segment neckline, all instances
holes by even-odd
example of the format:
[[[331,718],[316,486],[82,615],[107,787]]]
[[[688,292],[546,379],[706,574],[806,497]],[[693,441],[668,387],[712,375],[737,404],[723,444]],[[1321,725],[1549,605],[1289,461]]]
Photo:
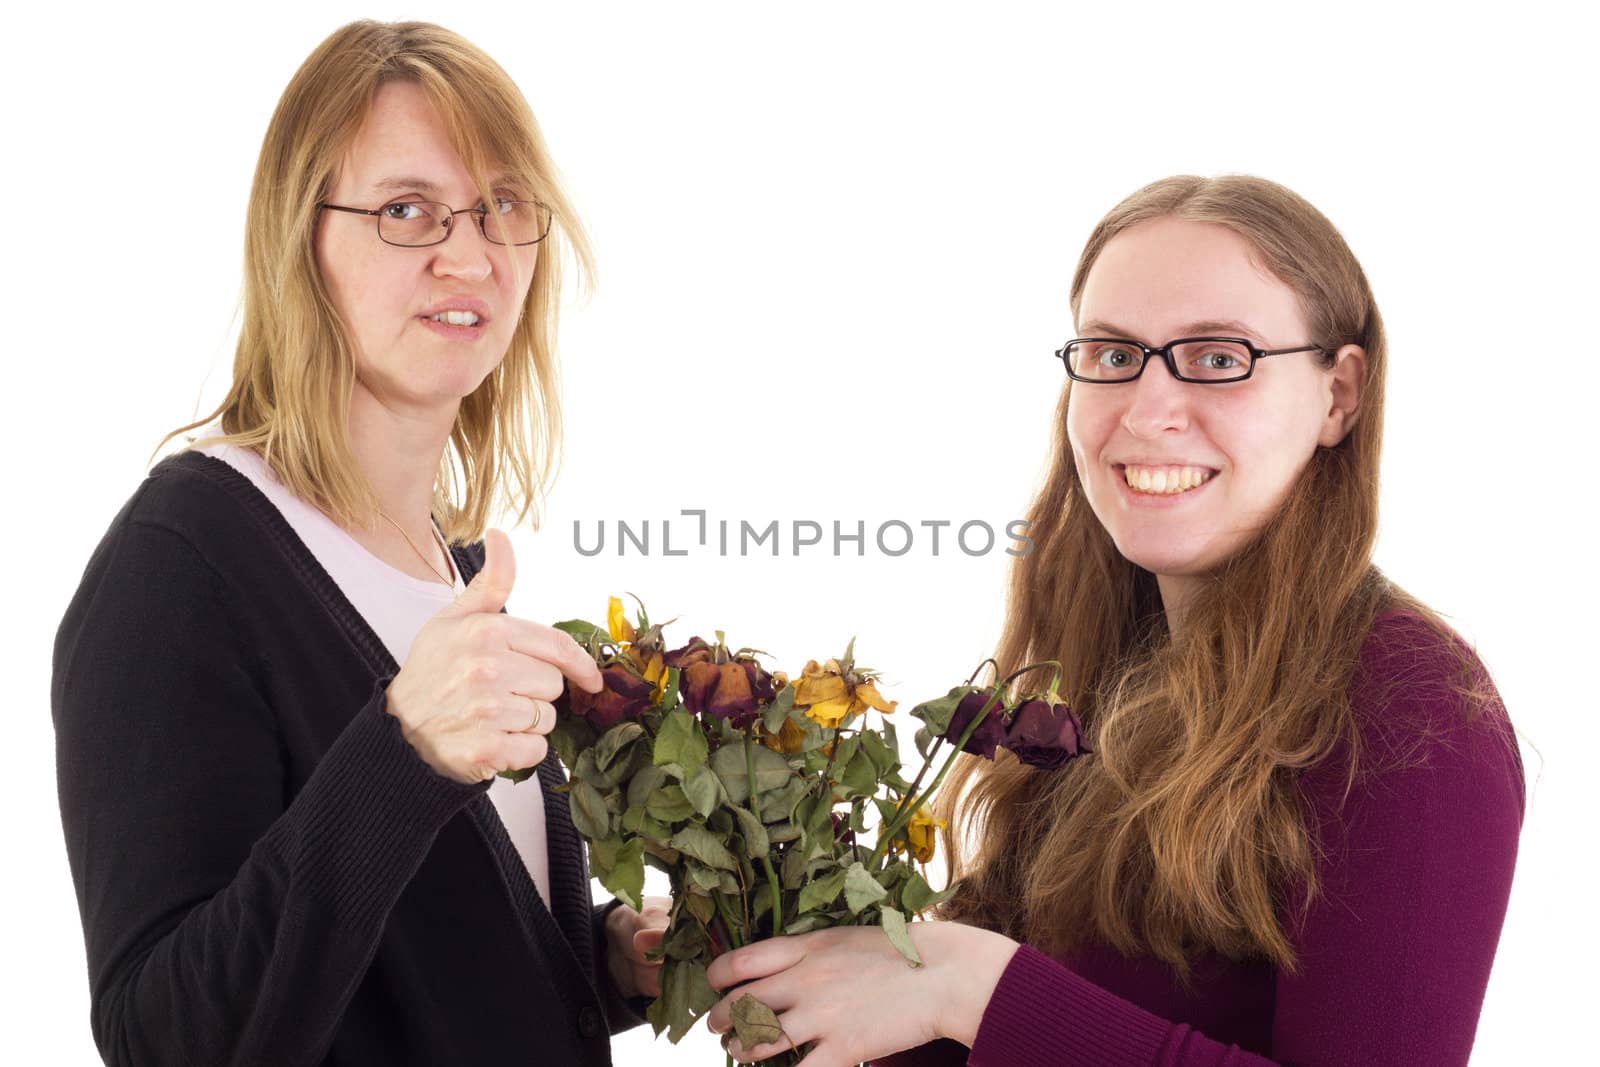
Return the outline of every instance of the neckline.
[[[193,448],[166,457],[150,474],[169,463],[218,483],[254,516],[323,603],[342,622],[375,678],[393,677],[401,669],[388,648],[271,499],[250,478],[223,459]],[[462,580],[469,582],[478,569],[464,549],[446,546]],[[401,579],[437,591],[441,583],[415,578],[378,561]],[[361,545],[336,523],[331,524],[360,549]]]
[[[443,546],[451,568],[452,583],[445,588],[437,577],[421,578],[404,571],[378,556],[358,540],[342,525],[325,512],[294,494],[278,478],[276,473],[260,454],[251,449],[231,444],[208,444],[208,434],[196,439],[195,447],[184,451],[195,451],[206,458],[216,460],[244,479],[255,493],[262,496],[273,512],[289,526],[297,541],[303,546],[304,541],[275,502],[262,491],[249,476],[240,471],[226,460],[203,451],[204,447],[231,449],[250,458],[274,484],[315,513],[351,548],[360,553],[389,574],[393,580],[404,583],[413,590],[438,598],[442,592],[452,599],[469,579],[463,577],[453,549],[444,537],[435,517],[429,514],[430,532],[436,543]],[[314,559],[314,555],[306,545],[306,553]]]

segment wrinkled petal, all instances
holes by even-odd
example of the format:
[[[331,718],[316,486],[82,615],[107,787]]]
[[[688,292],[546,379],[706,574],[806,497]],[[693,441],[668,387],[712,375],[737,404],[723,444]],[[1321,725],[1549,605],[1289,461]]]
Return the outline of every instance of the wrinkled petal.
[[[1018,708],[1007,730],[1002,744],[1023,763],[1041,769],[1058,769],[1083,751],[1081,724],[1066,704],[1039,699],[1028,701]]]
[[[882,713],[892,713],[897,705],[898,701],[887,701],[877,692],[874,682],[868,681],[856,686],[854,693],[856,704],[855,710],[859,711],[870,707]]]
[[[990,700],[994,698],[994,705],[963,747],[963,751],[992,760],[997,746],[1003,742],[1006,736],[1006,729],[1003,721],[1004,703],[993,696],[992,690],[980,690],[968,694],[961,700],[951,718],[945,738],[953,743],[957,741]]]
[[[635,639],[634,626],[625,618],[623,603],[619,597],[610,597],[608,601],[608,608],[607,615],[609,635],[613,641],[632,643]]]
[[[596,729],[602,732],[626,720],[636,718],[653,705],[655,686],[619,664],[602,668],[603,690],[592,694],[580,689],[571,690],[571,705],[573,713],[588,720]]]
[[[804,714],[824,728],[835,729],[849,715],[852,701],[847,695],[838,698],[815,703],[805,707]]]

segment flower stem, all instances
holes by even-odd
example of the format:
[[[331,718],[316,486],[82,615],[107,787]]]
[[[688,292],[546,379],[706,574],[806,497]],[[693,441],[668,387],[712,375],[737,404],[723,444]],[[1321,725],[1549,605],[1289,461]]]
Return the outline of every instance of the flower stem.
[[[769,854],[762,857],[762,863],[768,879],[772,901],[772,931],[774,936],[781,933],[783,927],[782,920],[781,886],[771,862],[769,845]],[[757,794],[757,784],[754,763],[754,744],[751,736],[747,731],[744,735],[744,743],[751,813],[758,822],[763,822]]]

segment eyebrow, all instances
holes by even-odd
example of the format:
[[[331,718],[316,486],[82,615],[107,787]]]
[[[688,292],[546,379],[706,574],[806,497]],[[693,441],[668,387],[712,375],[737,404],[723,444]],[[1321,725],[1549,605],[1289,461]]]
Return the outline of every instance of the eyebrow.
[[[1236,320],[1203,320],[1189,323],[1179,328],[1178,337],[1215,335],[1240,336],[1260,342],[1262,335],[1252,327]],[[1112,324],[1097,320],[1089,320],[1080,327],[1086,336],[1098,336],[1102,335],[1138,340],[1133,332]]]
[[[377,192],[410,191],[414,190],[434,197],[441,196],[442,189],[438,184],[427,179],[413,176],[384,177],[373,184],[372,189]],[[493,190],[496,186],[511,187],[517,184],[506,175],[497,175],[486,183]]]

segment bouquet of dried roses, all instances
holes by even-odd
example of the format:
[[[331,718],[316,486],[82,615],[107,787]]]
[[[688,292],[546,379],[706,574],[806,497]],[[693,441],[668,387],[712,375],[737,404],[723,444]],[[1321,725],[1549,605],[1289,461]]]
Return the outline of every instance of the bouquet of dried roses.
[[[921,965],[905,927],[909,919],[950,895],[933,889],[914,865],[932,859],[936,824],[927,807],[959,750],[990,758],[1003,746],[1029,765],[1055,769],[1084,751],[1079,721],[1056,694],[1060,669],[1053,663],[1036,665],[986,687],[969,683],[913,708],[922,767],[910,781],[903,777],[895,726],[886,716],[898,706],[878,693],[876,673],[855,664],[852,642],[840,658],[809,662],[795,678],[764,669],[752,648],[730,649],[721,632],[669,649],[661,628],[641,609],[631,622],[618,598],[610,599],[606,627],[579,620],[556,624],[594,656],[605,683],[599,694],[570,690],[561,698],[550,744],[569,770],[568,796],[573,822],[589,843],[592,874],[620,900],[639,908],[646,862],[667,874],[673,902],[662,948],[661,996],[648,1009],[650,1023],[675,1043],[719,999],[705,981],[706,966],[717,954],[758,939],[844,924],[877,925],[912,965]],[[734,1011],[744,1045],[779,1039],[776,1016],[749,996]],[[1041,667],[1057,667],[1049,689],[1007,701],[1014,680]],[[947,743],[950,752],[926,789],[922,781]],[[878,712],[879,726],[868,726],[867,712]],[[520,781],[530,770],[505,773]]]

